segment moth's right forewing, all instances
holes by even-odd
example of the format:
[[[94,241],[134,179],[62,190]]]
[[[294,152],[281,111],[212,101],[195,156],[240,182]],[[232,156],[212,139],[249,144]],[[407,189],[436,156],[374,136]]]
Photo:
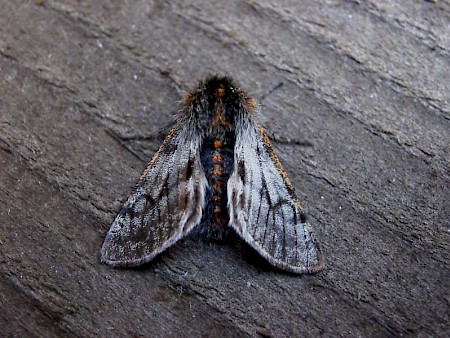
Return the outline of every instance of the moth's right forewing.
[[[301,209],[290,183],[276,156],[264,131],[253,122],[249,116],[243,114],[240,121],[236,126],[236,137],[234,170],[228,182],[228,196],[230,219],[230,226],[251,246],[256,250],[272,264],[282,269],[297,273],[309,273],[318,271],[323,268],[323,257],[310,225],[302,222]]]
[[[133,192],[112,224],[100,251],[101,261],[111,266],[122,267],[137,266],[150,261],[157,255],[186,235],[200,222],[205,201],[205,193],[207,186],[207,181],[200,160],[200,148],[202,140],[196,130],[187,122],[179,121],[172,129],[162,145],[151,161]]]

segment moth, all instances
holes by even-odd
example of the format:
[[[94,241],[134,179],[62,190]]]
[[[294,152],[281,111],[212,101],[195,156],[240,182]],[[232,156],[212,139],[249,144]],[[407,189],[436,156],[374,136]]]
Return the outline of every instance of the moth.
[[[171,130],[143,173],[134,190],[113,222],[100,251],[101,261],[113,267],[133,267],[146,263],[197,228],[208,238],[221,241],[232,230],[275,267],[296,273],[313,273],[322,269],[324,264],[323,256],[319,245],[296,197],[293,187],[273,149],[265,131],[256,120],[258,108],[257,102],[246,92],[236,86],[230,77],[214,75],[199,83],[196,88],[185,96],[181,110]]]

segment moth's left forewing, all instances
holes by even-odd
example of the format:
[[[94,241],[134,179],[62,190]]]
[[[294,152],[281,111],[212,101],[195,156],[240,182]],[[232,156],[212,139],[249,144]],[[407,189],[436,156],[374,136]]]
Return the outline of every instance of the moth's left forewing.
[[[291,184],[278,159],[263,128],[256,124],[249,115],[242,114],[236,124],[236,138],[234,160],[234,170],[228,182],[228,198],[230,218],[230,226],[249,244],[272,264],[282,269],[297,273],[312,273],[321,270],[324,264],[321,250],[310,225],[302,222],[302,211]]]
[[[205,203],[205,192],[207,188],[207,183],[200,159],[200,153],[201,139],[188,121],[178,120],[142,175],[140,180],[134,190],[113,222],[104,240],[100,253],[101,261],[113,267],[130,267],[144,264],[185,236],[199,223],[202,217],[202,210]]]

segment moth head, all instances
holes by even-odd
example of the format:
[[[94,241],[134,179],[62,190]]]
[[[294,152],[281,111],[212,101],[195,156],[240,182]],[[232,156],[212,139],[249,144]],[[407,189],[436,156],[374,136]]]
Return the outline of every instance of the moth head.
[[[189,117],[194,119],[198,127],[203,130],[219,129],[224,130],[234,130],[240,115],[244,114],[256,114],[257,108],[257,102],[246,92],[238,87],[230,77],[226,76],[213,75],[209,77],[204,81],[200,82],[195,89],[187,94],[183,101],[183,110]]]

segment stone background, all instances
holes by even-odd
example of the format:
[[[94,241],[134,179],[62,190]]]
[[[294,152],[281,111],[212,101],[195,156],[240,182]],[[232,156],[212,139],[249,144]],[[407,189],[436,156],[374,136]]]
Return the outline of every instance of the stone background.
[[[323,1],[148,1],[0,0],[0,325],[3,336],[87,337],[92,336],[234,336],[450,336],[450,118],[450,3],[446,1],[369,1],[347,0]],[[184,93],[211,72],[228,73],[259,99],[282,81],[284,85],[264,98],[259,118],[274,136],[310,142],[312,147],[273,143],[320,238],[328,267],[318,275],[295,276],[272,268],[240,243],[210,244],[187,238],[141,269],[116,270],[98,262],[98,252],[106,231],[146,165],[161,141],[157,140],[125,140],[126,136],[155,134],[172,121]]]

